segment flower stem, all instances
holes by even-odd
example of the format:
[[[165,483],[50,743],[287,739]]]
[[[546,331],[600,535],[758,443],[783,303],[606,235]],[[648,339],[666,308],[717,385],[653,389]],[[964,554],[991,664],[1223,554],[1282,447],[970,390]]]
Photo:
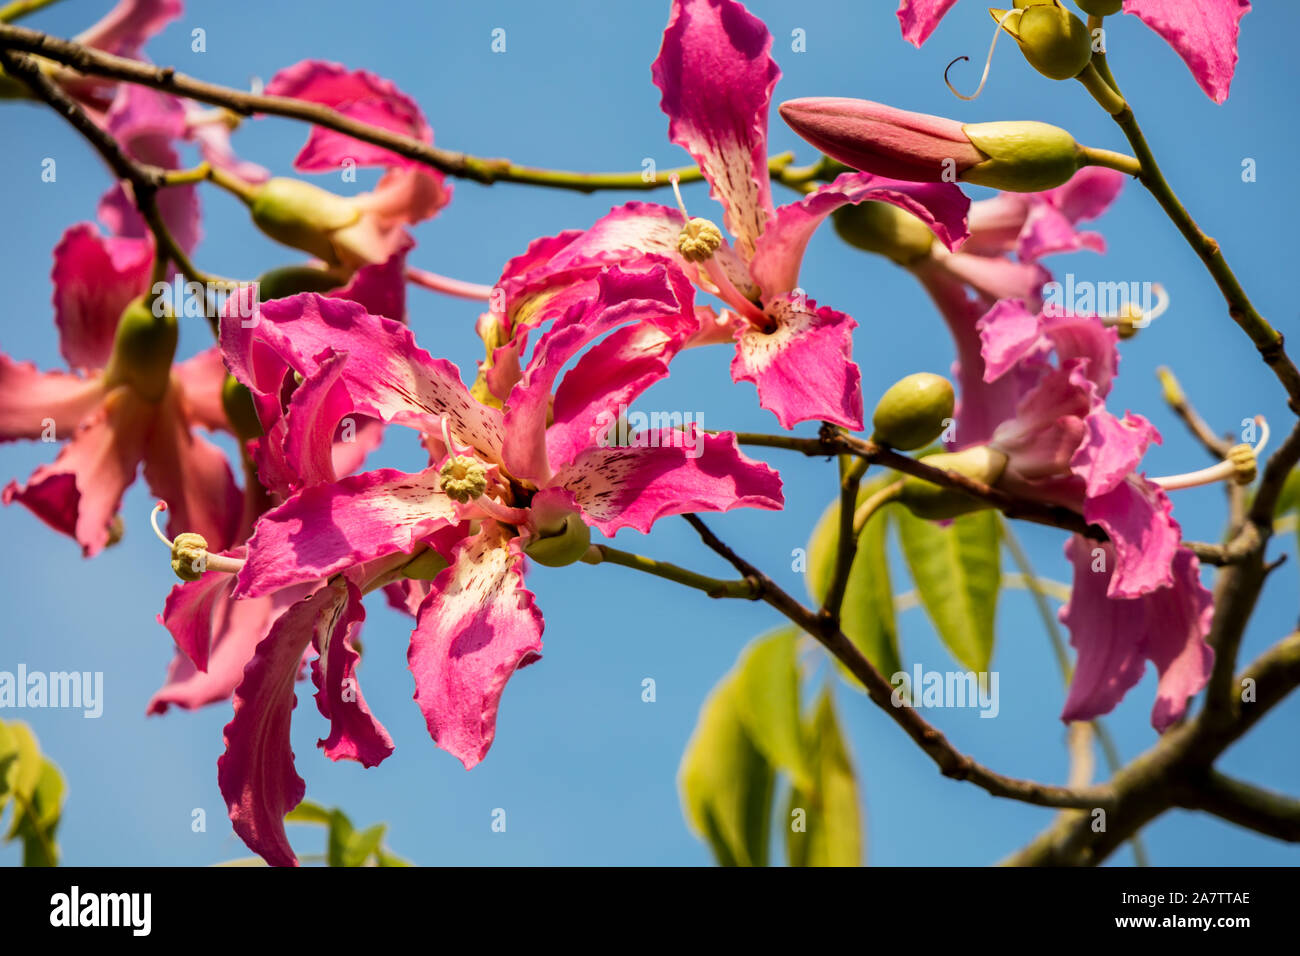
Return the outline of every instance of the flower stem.
[[[14,0],[0,8],[0,23],[9,23],[53,4],[59,0]]]
[[[1141,165],[1137,159],[1126,154],[1104,149],[1089,147],[1082,147],[1082,152],[1084,159],[1084,165],[1103,167],[1119,171],[1131,176],[1140,177],[1142,172]]]
[[[582,559],[585,563],[596,564],[608,562],[663,578],[702,591],[714,598],[736,598],[753,600],[759,596],[759,589],[756,583],[748,578],[725,580],[708,577],[675,565],[617,549],[606,545],[594,545]]]

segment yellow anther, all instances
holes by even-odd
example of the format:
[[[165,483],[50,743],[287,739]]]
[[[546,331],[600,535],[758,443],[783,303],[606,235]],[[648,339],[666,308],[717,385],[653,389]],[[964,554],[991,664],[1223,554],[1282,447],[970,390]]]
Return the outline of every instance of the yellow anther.
[[[678,237],[678,251],[688,262],[697,263],[707,261],[722,244],[723,236],[718,227],[709,220],[697,217],[689,220],[683,228]]]
[[[186,532],[177,535],[171,544],[171,566],[174,573],[183,581],[190,582],[197,581],[207,568],[208,553],[206,540],[201,534]]]
[[[1242,485],[1247,485],[1254,481],[1257,475],[1257,455],[1255,449],[1247,444],[1240,444],[1231,448],[1226,459],[1233,465],[1233,482]]]
[[[487,471],[484,465],[472,457],[458,455],[449,459],[443,466],[439,473],[443,491],[455,501],[466,503],[480,497],[487,488]]]

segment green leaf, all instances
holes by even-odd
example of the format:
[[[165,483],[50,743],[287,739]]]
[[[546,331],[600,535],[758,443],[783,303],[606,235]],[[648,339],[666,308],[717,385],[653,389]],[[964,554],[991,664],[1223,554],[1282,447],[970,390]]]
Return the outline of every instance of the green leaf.
[[[332,867],[342,867],[346,866],[347,849],[355,833],[355,829],[348,817],[338,808],[330,810],[330,819],[327,843],[327,866]]]
[[[16,720],[8,725],[17,751],[17,760],[11,776],[10,789],[15,805],[11,826],[5,837],[6,842],[15,838],[27,809],[31,804],[43,773],[43,761],[38,742],[27,724]]]
[[[412,867],[412,863],[398,856],[385,848],[381,846],[376,851],[376,862],[379,867]]]
[[[16,768],[18,756],[17,742],[12,732],[4,722],[0,720],[0,813],[2,813],[8,801]]]
[[[303,800],[295,808],[287,813],[284,819],[286,823],[292,823],[313,824],[329,826],[332,820],[331,811],[324,807],[311,801]]]
[[[58,767],[46,758],[40,762],[38,782],[33,792],[27,813],[23,814],[17,832],[24,844],[23,863],[25,867],[51,867],[58,865],[58,850],[55,835],[61,819],[62,806],[66,789],[65,781]]]
[[[863,858],[863,833],[859,791],[847,746],[836,716],[833,699],[829,691],[823,691],[805,731],[806,743],[814,765],[814,782],[811,788],[793,787],[785,820],[787,860],[791,866],[861,866]]]
[[[724,866],[765,866],[767,861],[769,828],[776,772],[745,726],[738,698],[744,659],[717,684],[704,703],[696,727],[684,753],[679,772],[679,784],[684,814],[693,831],[708,842],[718,863]]]
[[[851,568],[841,612],[841,629],[875,667],[887,677],[902,670],[895,610],[889,573],[887,547],[888,509],[880,509],[870,520],[859,537],[858,550]],[[837,500],[831,504],[817,524],[809,540],[807,577],[810,594],[820,604],[824,599],[833,576],[838,546],[839,504]],[[859,503],[898,478],[890,472],[861,486],[858,498]],[[843,666],[838,666],[855,687],[861,687]]]
[[[734,673],[736,703],[740,719],[753,742],[775,768],[786,771],[797,781],[808,782],[810,777],[802,743],[799,692],[799,676],[796,654],[799,631],[791,627],[781,629],[754,641],[746,648]]]
[[[1275,517],[1280,517],[1292,511],[1300,512],[1300,467],[1291,471],[1286,480],[1275,507]]]
[[[942,640],[959,663],[976,672],[987,671],[991,659],[994,641],[996,608],[1001,581],[998,514],[990,509],[961,516],[944,525],[917,518],[903,508],[896,508],[897,524],[903,552],[921,601]]]
[[[349,838],[342,854],[342,865],[346,867],[359,867],[364,866],[371,856],[376,853],[381,845],[386,832],[387,826],[381,823],[372,826],[363,831],[354,831]]]

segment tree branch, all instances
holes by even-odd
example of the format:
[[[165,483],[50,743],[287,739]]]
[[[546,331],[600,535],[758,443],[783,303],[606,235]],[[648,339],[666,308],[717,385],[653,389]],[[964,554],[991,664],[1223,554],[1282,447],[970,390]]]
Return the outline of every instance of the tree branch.
[[[304,121],[380,146],[449,175],[483,183],[510,182],[590,193],[605,189],[648,190],[669,186],[675,175],[682,183],[704,179],[699,167],[689,166],[650,173],[640,172],[591,173],[545,169],[519,165],[502,158],[485,158],[443,148],[376,126],[358,121],[322,105],[288,97],[257,94],[205,82],[167,68],[114,55],[30,29],[0,23],[0,48],[19,50],[53,60],[86,75],[99,76],[140,85],[225,108],[244,117],[260,113]],[[819,161],[805,167],[793,168],[794,154],[786,153],[769,158],[769,171],[773,178],[793,188],[834,173],[834,165]]]
[[[695,514],[684,514],[684,518],[700,535],[704,543],[730,563],[746,577],[758,583],[760,597],[817,640],[859,680],[874,703],[897,723],[937,765],[944,776],[970,782],[995,796],[1046,807],[1105,808],[1111,805],[1114,796],[1108,786],[1073,789],[1008,777],[988,769],[954,748],[941,731],[928,722],[913,708],[894,706],[892,698],[894,688],[837,626],[805,607],[722,541]]]

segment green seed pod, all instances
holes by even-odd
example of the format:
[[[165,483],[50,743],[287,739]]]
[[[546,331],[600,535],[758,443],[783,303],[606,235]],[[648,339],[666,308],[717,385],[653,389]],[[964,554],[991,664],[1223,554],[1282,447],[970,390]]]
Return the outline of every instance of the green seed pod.
[[[257,280],[259,301],[268,301],[306,292],[326,293],[337,288],[344,283],[339,277],[327,270],[312,266],[298,265],[276,268],[265,273]]]
[[[362,213],[349,200],[301,180],[276,177],[257,187],[249,208],[254,223],[264,233],[279,242],[309,253],[333,265],[340,263],[330,235],[358,221]]]
[[[569,512],[555,528],[544,527],[531,537],[523,548],[524,553],[539,564],[549,567],[563,567],[580,560],[590,547],[590,530],[579,515]]]
[[[985,502],[958,490],[946,488],[909,475],[905,480],[898,499],[916,516],[930,520],[943,520],[991,507]],[[991,485],[1001,477],[1007,462],[1006,455],[987,446],[976,446],[956,453],[938,453],[919,459],[931,466],[955,472]]]
[[[264,435],[251,394],[247,388],[231,375],[227,374],[223,383],[221,397],[223,409],[234,432],[244,442]]]
[[[952,417],[955,406],[955,395],[951,383],[941,376],[930,373],[915,373],[900,380],[888,389],[880,399],[873,414],[873,440],[900,450],[911,450],[923,447],[938,438]]]
[[[935,237],[928,227],[913,215],[890,203],[871,201],[843,207],[831,215],[834,231],[849,244],[865,251],[885,256],[900,265],[907,266],[929,255]]]
[[[963,130],[975,146],[991,158],[961,172],[959,180],[1008,191],[1036,192],[1054,188],[1068,182],[1082,165],[1082,150],[1069,132],[1053,125],[1034,121],[1004,121],[963,125]]]
[[[110,387],[126,383],[143,399],[155,403],[162,400],[170,381],[170,370],[178,339],[177,320],[163,295],[155,299],[149,296],[141,296],[128,303],[119,320],[110,359],[104,374],[105,381]]]
[[[1085,13],[1094,16],[1108,16],[1120,13],[1122,8],[1123,0],[1075,0],[1076,5]]]
[[[1059,0],[1035,2],[1015,4],[1017,11],[1003,21],[1006,10],[991,9],[990,12],[1017,41],[1027,61],[1038,71],[1051,79],[1064,80],[1076,77],[1090,64],[1092,55],[1092,39],[1086,24],[1062,5]]]

